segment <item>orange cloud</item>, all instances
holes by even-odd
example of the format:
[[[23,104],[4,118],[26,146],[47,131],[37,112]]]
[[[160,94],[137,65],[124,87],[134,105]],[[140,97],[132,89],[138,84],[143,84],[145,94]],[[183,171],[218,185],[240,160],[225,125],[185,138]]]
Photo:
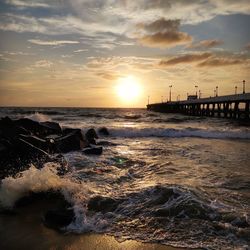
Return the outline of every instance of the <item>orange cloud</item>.
[[[242,59],[225,58],[220,58],[212,57],[214,58],[209,58],[203,62],[200,63],[196,66],[201,67],[217,67],[224,66],[237,65],[246,63],[246,61]]]
[[[160,47],[160,48],[177,46],[177,45],[189,43],[192,41],[192,37],[189,34],[179,31],[180,24],[180,20],[167,20],[163,18],[162,18],[148,24],[145,24],[141,23],[137,25],[137,29],[142,30],[143,35],[138,36],[137,38],[139,42],[143,45],[151,47]]]
[[[219,45],[222,45],[224,42],[220,40],[212,39],[214,40],[205,40],[195,43],[194,43],[187,47],[190,48],[201,49],[206,48],[204,49],[215,47]]]
[[[174,57],[168,60],[161,60],[159,63],[160,66],[169,66],[178,64],[183,63],[191,63],[204,60],[212,56],[212,53],[203,53],[199,54],[188,54]]]

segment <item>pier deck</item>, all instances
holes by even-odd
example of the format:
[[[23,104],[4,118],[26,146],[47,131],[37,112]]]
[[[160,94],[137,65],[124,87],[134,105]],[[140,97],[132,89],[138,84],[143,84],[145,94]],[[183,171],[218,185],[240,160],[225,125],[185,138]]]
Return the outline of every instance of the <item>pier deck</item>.
[[[250,93],[243,94],[237,94],[233,95],[221,96],[207,98],[203,98],[191,100],[187,100],[171,102],[166,102],[150,104],[147,105],[147,109],[153,111],[167,113],[180,113],[189,115],[204,116],[212,116],[228,118],[241,119],[245,119],[250,120]]]

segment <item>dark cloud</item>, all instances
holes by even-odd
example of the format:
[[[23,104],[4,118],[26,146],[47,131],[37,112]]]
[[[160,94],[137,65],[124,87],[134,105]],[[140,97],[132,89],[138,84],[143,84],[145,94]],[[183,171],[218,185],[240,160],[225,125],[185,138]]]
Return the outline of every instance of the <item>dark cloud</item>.
[[[192,41],[192,37],[186,33],[179,31],[180,24],[180,20],[167,20],[163,18],[161,18],[151,23],[143,24],[141,23],[137,25],[137,29],[138,28],[144,32],[144,34],[138,37],[138,41],[143,45],[151,47],[172,47],[180,44],[184,44],[188,43]]]
[[[174,57],[168,60],[161,60],[159,64],[161,66],[169,66],[178,64],[183,63],[191,63],[204,60],[212,56],[212,53],[203,53],[199,54],[188,54]]]
[[[205,40],[195,43],[194,43],[189,46],[188,47],[188,48],[201,49],[205,49],[215,47],[223,44],[224,42],[222,40],[218,40],[215,39],[211,40]]]
[[[149,32],[162,32],[171,31],[175,31],[179,30],[180,22],[181,21],[177,19],[175,20],[167,20],[163,18],[159,19],[154,21],[154,22],[147,24],[145,24],[141,23],[137,25],[137,27],[145,30]]]

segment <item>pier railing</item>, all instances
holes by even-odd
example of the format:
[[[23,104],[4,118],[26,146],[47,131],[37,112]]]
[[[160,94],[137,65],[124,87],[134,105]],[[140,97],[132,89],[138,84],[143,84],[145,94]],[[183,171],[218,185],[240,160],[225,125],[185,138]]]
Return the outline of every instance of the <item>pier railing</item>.
[[[172,102],[168,102],[149,104],[147,105],[147,109],[153,111],[167,113],[180,113],[189,115],[204,116],[212,116],[229,118],[240,119],[245,119],[250,120],[250,93],[244,93],[246,94],[241,94],[222,96],[213,97],[207,98],[203,98],[192,100],[187,100]]]

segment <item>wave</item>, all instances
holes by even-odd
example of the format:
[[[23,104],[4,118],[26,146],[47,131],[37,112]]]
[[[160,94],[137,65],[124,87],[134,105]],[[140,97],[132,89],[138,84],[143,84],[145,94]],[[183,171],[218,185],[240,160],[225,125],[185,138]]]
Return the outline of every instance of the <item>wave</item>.
[[[33,164],[29,169],[22,172],[16,177],[7,177],[1,181],[0,198],[0,203],[2,207],[8,208],[12,208],[19,199],[30,194],[31,192],[35,193],[44,192],[51,190],[63,191],[70,187],[73,187],[71,182],[67,179],[61,178],[57,173],[58,164],[54,163],[48,163],[41,169],[37,169]],[[64,194],[66,199],[68,197]]]
[[[36,112],[34,113],[26,116],[24,117],[30,119],[34,121],[41,122],[51,121],[51,118],[47,115],[46,115],[42,113]]]
[[[200,248],[205,246],[212,249],[218,248],[231,249],[231,240],[236,238],[235,246],[239,247],[245,244],[246,236],[238,236],[242,231],[243,233],[249,229],[249,222],[247,216],[230,212],[229,216],[220,209],[222,204],[216,205],[203,195],[189,188],[176,185],[155,185],[137,189],[120,190],[120,192],[111,192],[108,197],[106,192],[100,192],[99,185],[93,186],[91,182],[86,183],[82,182],[75,183],[68,176],[62,177],[57,176],[55,164],[49,163],[41,169],[37,169],[33,166],[29,169],[21,173],[21,175],[15,178],[10,177],[2,180],[0,192],[0,202],[2,206],[9,208],[13,207],[16,201],[31,192],[36,193],[53,190],[61,192],[65,198],[72,206],[76,218],[63,230],[76,233],[93,232],[99,232],[108,233],[116,237],[121,240],[125,238],[151,242],[157,241],[161,243],[181,247],[185,247]],[[220,235],[217,234],[219,228]]]
[[[112,136],[117,137],[135,138],[138,137],[168,137],[172,138],[191,137],[203,138],[222,139],[250,139],[250,131],[230,131],[210,130],[206,129],[186,128],[182,129],[166,128],[139,128],[141,129],[135,128],[111,128],[110,131]]]

